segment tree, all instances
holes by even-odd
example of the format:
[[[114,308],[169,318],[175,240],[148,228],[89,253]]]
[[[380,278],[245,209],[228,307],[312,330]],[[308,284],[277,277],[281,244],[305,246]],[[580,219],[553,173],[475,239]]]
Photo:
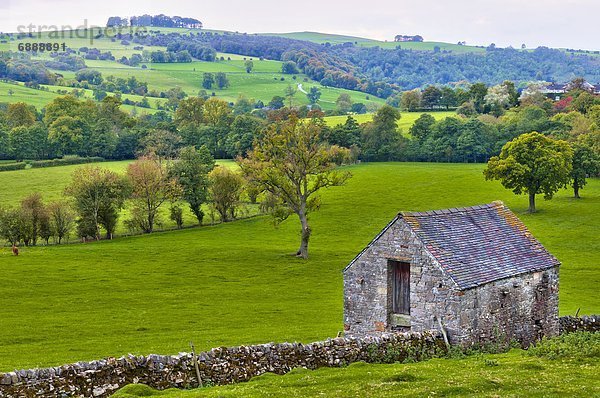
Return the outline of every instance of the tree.
[[[129,195],[130,190],[126,180],[115,172],[95,166],[84,166],[74,171],[71,183],[65,190],[66,194],[74,197],[75,207],[79,216],[77,221],[80,237],[90,236],[100,240],[100,226],[105,228],[108,239],[112,238],[120,211],[123,207],[125,200]]]
[[[209,173],[210,185],[210,195],[212,204],[219,214],[223,222],[227,222],[235,218],[236,214],[236,210],[239,203],[244,181],[240,174],[229,169],[223,166],[218,166]]]
[[[536,210],[535,203],[535,195],[543,193],[546,200],[551,199],[559,189],[566,186],[571,179],[573,151],[568,143],[564,141],[551,139],[537,132],[533,132],[520,136],[504,145],[499,156],[495,156],[490,159],[484,173],[486,180],[499,179],[504,187],[511,190],[517,195],[525,193],[529,195],[529,212],[533,214]]]
[[[349,94],[347,93],[341,93],[336,100],[336,106],[337,108],[340,112],[345,114],[345,113],[349,112],[352,106],[353,102]]]
[[[50,230],[55,239],[60,245],[63,239],[68,238],[73,227],[75,217],[69,204],[63,201],[59,201],[48,204],[48,212],[50,219]]]
[[[285,106],[284,101],[285,100],[283,97],[279,96],[274,96],[268,104],[268,107],[275,110],[283,108]]]
[[[396,109],[388,105],[383,105],[373,117],[373,121],[364,125],[362,140],[363,157],[367,160],[372,161],[385,161],[398,160],[400,156],[401,148],[403,141],[398,129],[397,122],[401,117],[400,112]]]
[[[293,99],[297,92],[296,88],[290,84],[288,84],[288,85],[284,91],[285,98],[287,99],[289,108],[293,108]]]
[[[432,86],[427,86],[423,91],[421,95],[421,107],[429,109],[433,109],[439,106],[441,102],[442,96],[442,91],[438,87]]]
[[[25,197],[21,202],[21,208],[23,216],[23,220],[26,225],[26,229],[28,232],[27,236],[23,237],[27,246],[30,242],[35,246],[37,243],[37,239],[40,234],[42,219],[46,217],[46,208],[43,202],[41,194],[39,192],[35,192]]]
[[[410,112],[418,110],[421,104],[421,94],[419,90],[410,90],[412,91],[407,91],[402,94],[401,102],[401,109],[405,111],[409,111]]]
[[[282,64],[281,71],[284,74],[298,74],[299,72],[296,62],[292,61],[287,61]]]
[[[488,89],[485,83],[474,83],[469,89],[469,94],[470,98],[473,102],[474,105],[477,112],[482,113],[484,112],[485,97],[488,93]]]
[[[23,102],[19,102],[15,103],[9,104],[6,113],[6,119],[9,127],[12,128],[23,126],[28,127],[34,124],[36,120],[35,110],[32,106],[28,105]]]
[[[510,96],[509,89],[505,84],[500,84],[492,87],[488,89],[487,93],[484,98],[484,102],[486,107],[490,109],[490,110],[493,115],[498,117],[504,114],[505,109],[509,107],[511,98]]]
[[[312,86],[309,91],[306,95],[311,105],[312,104],[316,104],[319,100],[321,96],[321,91],[316,86]]]
[[[203,122],[203,115],[204,111],[203,109],[205,101],[203,98],[197,97],[190,97],[180,101],[179,105],[175,113],[175,118],[174,120],[178,127],[188,126],[199,127]]]
[[[177,133],[167,130],[155,130],[142,139],[143,154],[146,156],[155,157],[160,161],[167,159],[172,159],[176,158],[182,143],[181,138]]]
[[[217,72],[215,76],[215,80],[218,88],[222,89],[226,88],[230,86],[230,84],[229,80],[224,72]]]
[[[192,147],[186,147],[181,150],[179,160],[173,163],[170,174],[176,178],[178,183],[182,189],[182,197],[189,205],[190,209],[195,216],[200,224],[202,224],[204,213],[202,209],[202,205],[207,202],[209,182],[208,173],[215,167],[215,162],[208,149],[204,145],[198,150]]]
[[[261,189],[269,193],[277,205],[272,207],[274,218],[280,222],[292,214],[297,214],[301,224],[301,243],[296,255],[304,258],[308,258],[308,246],[312,231],[308,221],[309,214],[319,208],[320,202],[317,193],[323,188],[342,185],[350,177],[350,173],[337,171],[330,159],[327,147],[322,142],[320,125],[313,119],[301,122],[295,116],[278,125],[274,124],[268,127],[246,159],[238,158],[238,162],[245,176],[259,185]]]
[[[203,75],[202,87],[208,90],[211,89],[212,89],[212,87],[215,82],[215,78],[213,73],[211,73],[205,72]]]
[[[42,159],[47,153],[47,140],[48,134],[43,124],[41,123],[37,123],[28,127],[24,126],[15,127],[10,132],[8,138],[8,144],[13,157],[18,160],[31,159]]]
[[[417,118],[409,130],[410,135],[417,140],[421,142],[431,135],[434,126],[436,121],[432,115],[428,114],[423,114]]]
[[[244,64],[247,73],[251,73],[253,69],[254,65],[253,61],[251,60],[246,60]]]
[[[131,186],[132,192],[131,196],[133,203],[131,225],[134,225],[146,233],[153,232],[157,218],[159,209],[165,201],[177,198],[181,192],[181,188],[174,177],[169,176],[166,168],[157,158],[149,157],[143,157],[128,165],[127,171],[127,177]]]
[[[572,179],[572,185],[575,198],[580,198],[579,191],[581,189],[586,185],[588,176],[594,176],[600,173],[600,157],[593,149],[586,145],[578,143],[573,146],[574,151],[573,156],[571,177]]]

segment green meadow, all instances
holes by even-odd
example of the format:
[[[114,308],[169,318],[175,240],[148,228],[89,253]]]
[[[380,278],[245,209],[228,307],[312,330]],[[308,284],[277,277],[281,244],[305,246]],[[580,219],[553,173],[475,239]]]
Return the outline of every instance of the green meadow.
[[[397,123],[399,131],[400,131],[406,135],[413,124],[422,114],[429,114],[437,120],[439,120],[447,117],[456,116],[456,113],[452,111],[439,111],[435,112],[401,112],[401,118]],[[328,126],[332,127],[339,124],[344,124],[348,116],[344,115],[339,116],[330,116],[323,118]],[[373,114],[359,114],[351,116],[360,124],[372,121],[373,117]]]
[[[527,214],[527,197],[513,195],[498,183],[483,180],[481,164],[365,163],[346,168],[354,175],[347,185],[324,191],[322,209],[310,217],[314,233],[310,247],[310,258],[304,261],[291,256],[299,243],[299,224],[293,217],[275,228],[267,215],[223,224],[84,244],[23,248],[19,257],[12,256],[8,247],[0,249],[2,280],[0,287],[0,371],[58,364],[133,353],[174,353],[188,349],[188,342],[193,340],[199,350],[220,346],[288,341],[309,342],[335,336],[342,328],[342,269],[387,223],[399,210],[422,210],[474,205],[501,199],[520,217],[538,239],[561,261],[560,308],[561,315],[598,313],[600,305],[596,292],[600,277],[597,266],[600,260],[600,242],[597,237],[600,218],[600,180],[592,179],[582,192],[582,199],[576,201],[569,190],[560,191],[552,201],[540,200],[538,214]],[[59,198],[62,187],[72,170],[68,166],[43,169],[34,177],[35,169],[0,173],[2,204],[15,203],[20,195],[31,189],[42,191],[47,197]],[[102,165],[121,171],[126,164],[117,162]],[[347,377],[337,371],[330,370],[332,378]]]

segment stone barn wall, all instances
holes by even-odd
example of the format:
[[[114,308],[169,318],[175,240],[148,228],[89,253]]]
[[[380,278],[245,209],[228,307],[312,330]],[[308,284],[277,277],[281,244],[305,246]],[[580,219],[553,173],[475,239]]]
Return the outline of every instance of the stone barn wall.
[[[351,266],[344,271],[344,328],[347,335],[354,336],[371,335],[386,331],[395,331],[388,318],[391,311],[390,278],[388,270],[388,259],[399,259],[410,263],[410,297],[411,331],[421,331],[439,329],[437,318],[443,320],[446,324],[455,319],[460,303],[460,298],[457,294],[458,290],[454,284],[434,262],[435,261],[416,236],[404,222],[394,221],[373,244],[368,247]]]
[[[359,339],[339,338],[308,344],[288,343],[219,348],[197,354],[200,377],[204,384],[218,385],[246,381],[255,376],[268,372],[284,374],[294,368],[301,367],[312,369],[323,367],[340,367],[358,361],[391,363],[409,358],[417,361],[445,354],[446,348],[438,333],[433,332],[420,333],[392,334]],[[89,362],[79,362],[74,364],[44,369],[24,370],[0,374],[0,397],[42,398],[59,397],[107,397],[123,386],[133,383],[141,383],[160,390],[171,388],[194,388],[199,386],[192,354],[182,353],[174,356],[151,355],[147,356],[129,356]]]
[[[543,336],[555,336],[559,334],[558,310],[558,267],[555,268],[496,281],[465,291],[461,298],[458,322],[453,322],[449,328],[449,333],[453,341],[464,345],[494,343],[501,341],[517,340],[525,347]]]
[[[558,334],[558,267],[541,272],[525,274],[492,282],[472,289],[460,290],[442,270],[408,225],[402,219],[395,219],[374,242],[363,251],[352,265],[344,271],[344,328],[348,336],[374,335],[395,330],[390,321],[391,305],[388,259],[397,259],[410,263],[410,314],[411,326],[410,331],[440,330],[440,322],[446,330],[451,343],[464,345],[483,344],[501,339],[509,340],[516,339],[526,346],[542,335],[553,336]]]

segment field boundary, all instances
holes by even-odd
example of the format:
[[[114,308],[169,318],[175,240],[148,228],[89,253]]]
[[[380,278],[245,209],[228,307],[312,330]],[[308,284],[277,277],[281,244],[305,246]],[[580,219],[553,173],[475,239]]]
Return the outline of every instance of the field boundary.
[[[420,333],[387,334],[376,337],[354,338],[337,338],[308,344],[294,343],[264,344],[260,345],[216,348],[196,355],[186,353],[170,356],[161,355],[135,356],[131,354],[120,358],[111,358],[42,369],[22,370],[0,374],[0,397],[108,397],[120,388],[132,383],[141,383],[160,390],[171,388],[193,388],[205,385],[221,385],[247,381],[256,376],[269,372],[281,375],[299,367],[314,369],[325,367],[341,367],[360,361],[375,363],[391,363],[401,361],[418,361],[446,354],[446,347],[439,333],[435,331]]]

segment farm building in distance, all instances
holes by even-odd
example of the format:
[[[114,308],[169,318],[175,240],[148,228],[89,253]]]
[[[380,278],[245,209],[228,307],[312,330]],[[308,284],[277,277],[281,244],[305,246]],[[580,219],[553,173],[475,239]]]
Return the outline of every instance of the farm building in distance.
[[[559,261],[544,249],[523,224],[501,201],[485,205],[463,208],[422,212],[403,212],[397,215],[344,270],[344,329],[347,336],[359,336],[398,331],[422,331],[443,328],[451,343],[464,345],[490,342],[500,339],[517,340],[526,346],[542,336],[556,336],[559,330],[558,315],[558,281]]]
[[[564,94],[572,90],[578,88],[587,91],[592,94],[600,95],[600,84],[594,85],[584,80],[577,79],[577,80],[567,83],[551,83],[545,87],[541,92],[545,94],[558,100],[560,99],[560,95]]]

